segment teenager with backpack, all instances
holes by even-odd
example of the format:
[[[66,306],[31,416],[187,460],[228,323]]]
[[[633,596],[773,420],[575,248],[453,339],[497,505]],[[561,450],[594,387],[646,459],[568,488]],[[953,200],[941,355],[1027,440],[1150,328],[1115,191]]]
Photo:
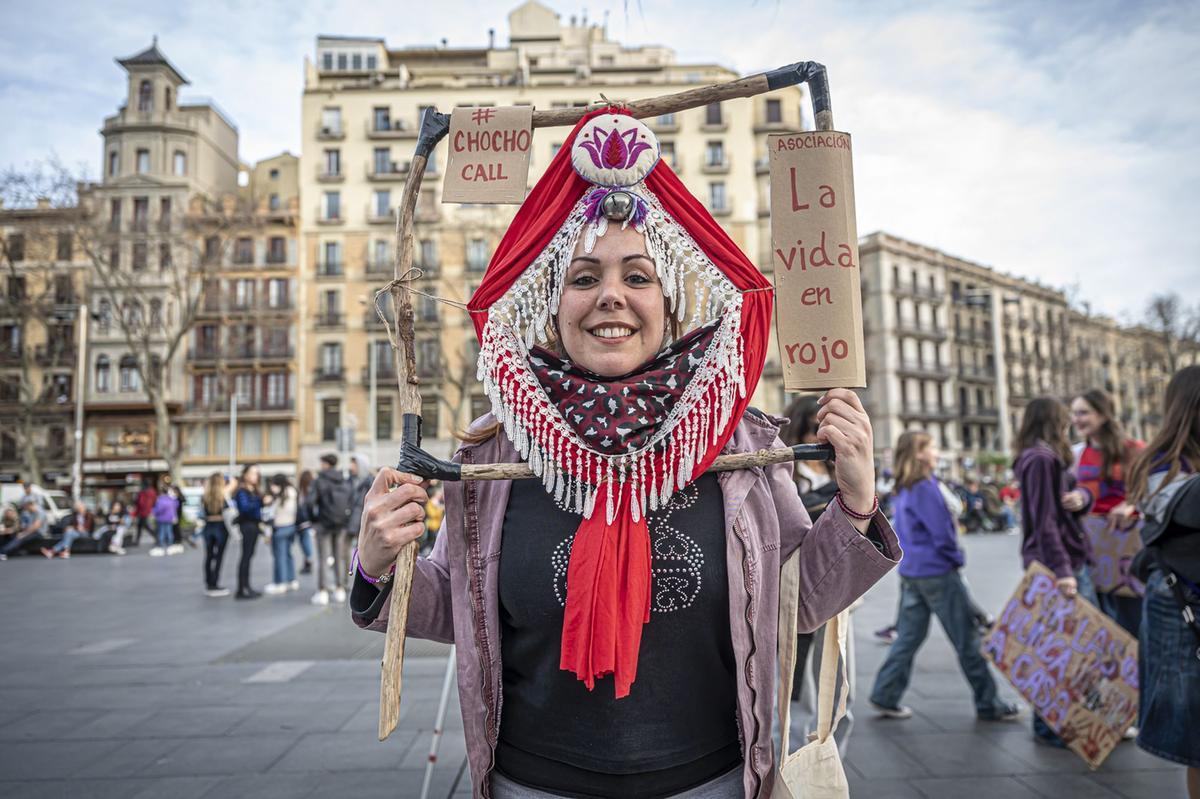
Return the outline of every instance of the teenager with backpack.
[[[327,605],[331,601],[344,602],[346,598],[346,584],[349,555],[347,530],[354,504],[354,487],[337,467],[338,457],[330,452],[321,458],[323,466],[315,481],[316,524],[317,532],[317,555],[316,562],[318,590],[311,599],[314,605]],[[333,591],[329,589],[327,561],[332,551],[333,561]]]

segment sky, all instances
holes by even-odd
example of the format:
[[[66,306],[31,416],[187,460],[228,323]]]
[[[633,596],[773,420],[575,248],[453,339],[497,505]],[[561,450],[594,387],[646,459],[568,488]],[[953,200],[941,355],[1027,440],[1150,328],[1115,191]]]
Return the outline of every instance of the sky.
[[[881,230],[983,264],[1063,289],[1096,310],[1130,321],[1138,318],[1152,293],[1177,290],[1190,305],[1200,300],[1200,4],[1189,0],[1000,0],[885,0],[814,3],[791,0],[630,0],[572,5],[549,0],[564,19],[587,12],[590,21],[607,21],[609,37],[628,45],[659,44],[674,48],[680,62],[720,63],[746,75],[801,60],[821,61],[829,71],[836,128],[852,133],[859,233]],[[317,34],[376,35],[393,47],[448,41],[451,46],[484,46],[491,27],[499,44],[508,42],[507,15],[518,1],[373,2],[181,0],[171,3],[0,0],[0,168],[54,158],[93,177],[99,173],[102,122],[123,101],[123,72],[113,59],[139,53],[158,34],[160,48],[191,82],[179,99],[213,98],[239,127],[242,158],[249,162],[300,146],[299,117],[304,58],[313,56]]]

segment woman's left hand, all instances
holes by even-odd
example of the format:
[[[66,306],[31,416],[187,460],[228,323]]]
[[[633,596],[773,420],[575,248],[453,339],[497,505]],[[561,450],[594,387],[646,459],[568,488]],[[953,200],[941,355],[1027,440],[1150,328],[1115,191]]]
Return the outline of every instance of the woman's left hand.
[[[1089,496],[1084,492],[1077,489],[1061,495],[1061,503],[1064,509],[1072,513],[1080,511],[1087,505]]]
[[[1131,529],[1137,521],[1137,511],[1136,507],[1126,502],[1121,502],[1109,511],[1108,516],[1111,522],[1120,530],[1125,531]]]
[[[872,427],[861,401],[853,391],[841,388],[828,390],[819,401],[821,407],[816,416],[818,427],[816,435],[819,442],[832,444],[836,454],[836,478],[843,500],[852,511],[866,513],[875,503],[875,477]]]

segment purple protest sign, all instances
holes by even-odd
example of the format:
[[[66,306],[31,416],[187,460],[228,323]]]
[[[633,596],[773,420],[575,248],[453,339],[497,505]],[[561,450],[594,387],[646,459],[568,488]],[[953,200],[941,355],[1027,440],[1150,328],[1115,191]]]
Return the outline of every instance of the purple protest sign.
[[[1090,541],[1092,556],[1090,564],[1090,575],[1097,591],[1104,593],[1113,593],[1124,596],[1144,596],[1144,585],[1129,573],[1129,567],[1134,557],[1141,548],[1140,528],[1142,523],[1140,519],[1129,530],[1123,530],[1105,516],[1088,515],[1083,518],[1084,530]]]

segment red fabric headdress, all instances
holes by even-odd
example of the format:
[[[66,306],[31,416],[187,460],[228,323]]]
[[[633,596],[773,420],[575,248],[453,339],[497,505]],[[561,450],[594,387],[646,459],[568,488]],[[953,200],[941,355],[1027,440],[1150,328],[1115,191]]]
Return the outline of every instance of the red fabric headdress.
[[[659,157],[651,131],[621,110],[588,113],[575,127],[518,212],[468,305],[481,343],[479,375],[505,431],[559,505],[584,516],[570,551],[560,667],[573,672],[592,689],[596,678],[614,673],[616,697],[626,696],[635,677],[642,625],[649,620],[650,548],[645,516],[705,471],[730,438],[750,399],[764,365],[772,307],[771,285]],[[697,368],[688,370],[688,383],[652,422],[656,429],[625,451],[603,450],[585,440],[564,416],[562,396],[552,397],[534,375],[531,349],[547,339],[557,309],[562,276],[581,235],[589,246],[609,222],[599,208],[613,190],[635,205],[627,219],[646,235],[671,311],[693,327],[711,326],[704,336],[688,338],[705,346]]]

